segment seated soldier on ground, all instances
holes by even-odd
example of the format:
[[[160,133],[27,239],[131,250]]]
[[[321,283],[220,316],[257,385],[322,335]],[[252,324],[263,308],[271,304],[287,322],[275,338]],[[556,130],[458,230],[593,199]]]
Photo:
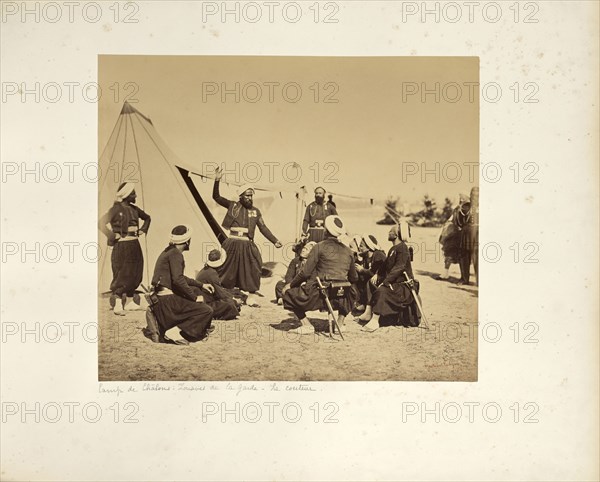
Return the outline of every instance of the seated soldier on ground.
[[[282,291],[285,285],[289,284],[305,265],[307,257],[312,249],[317,243],[313,241],[310,241],[303,246],[295,258],[290,263],[286,273],[284,279],[277,282],[275,287],[275,291],[277,304],[282,305]]]
[[[325,229],[325,239],[317,244],[311,251],[303,268],[290,283],[283,288],[283,306],[294,313],[302,325],[296,331],[303,335],[314,334],[314,329],[306,316],[306,312],[321,309],[323,305],[323,299],[316,278],[319,277],[323,282],[330,281],[347,281],[354,284],[358,279],[352,251],[338,239],[345,232],[343,222],[339,216],[333,215],[326,218],[324,223]],[[339,306],[339,319],[338,324],[342,324],[346,316],[351,312],[352,300],[349,295]]]
[[[213,287],[215,292],[211,293],[201,288],[196,288],[198,294],[202,295],[207,303],[213,310],[213,319],[220,320],[232,320],[239,316],[241,307],[241,303],[236,302],[231,292],[224,288],[218,274],[217,270],[225,261],[227,255],[223,249],[214,249],[209,254],[205,265],[201,271],[199,271],[196,277],[196,281],[203,285],[207,284]]]
[[[401,311],[414,304],[414,299],[411,289],[416,288],[412,268],[410,251],[402,236],[398,226],[394,226],[390,231],[388,238],[393,244],[388,253],[383,274],[379,276],[376,282],[378,286],[373,296],[372,304],[373,317],[363,328],[364,331],[373,332],[379,328],[380,316],[400,315]],[[409,280],[404,276],[408,275]]]
[[[382,275],[385,269],[386,255],[379,245],[374,235],[365,234],[359,246],[362,257],[362,264],[357,266],[357,270],[359,278],[357,285],[359,294],[359,302],[365,306],[365,312],[357,319],[360,321],[369,321],[372,316],[372,302],[373,294],[377,287],[375,284],[377,275]]]

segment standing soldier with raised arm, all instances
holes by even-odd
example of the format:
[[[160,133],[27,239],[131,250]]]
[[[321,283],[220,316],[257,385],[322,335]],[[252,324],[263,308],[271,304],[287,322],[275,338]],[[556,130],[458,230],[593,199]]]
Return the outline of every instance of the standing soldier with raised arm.
[[[221,225],[229,231],[229,237],[223,242],[222,246],[226,253],[226,260],[219,270],[219,274],[224,287],[230,289],[236,287],[251,293],[257,292],[260,288],[260,280],[262,264],[262,258],[259,250],[254,241],[254,237],[256,226],[262,234],[278,248],[282,247],[281,243],[272,233],[266,225],[259,209],[253,206],[254,189],[248,185],[240,187],[238,191],[239,201],[229,200],[221,196],[219,192],[220,181],[223,174],[220,168],[216,171],[213,192],[213,199],[228,210]]]

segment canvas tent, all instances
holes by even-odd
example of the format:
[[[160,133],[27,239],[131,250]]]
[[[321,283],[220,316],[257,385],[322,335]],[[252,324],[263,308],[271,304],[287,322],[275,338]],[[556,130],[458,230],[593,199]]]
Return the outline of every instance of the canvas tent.
[[[186,255],[186,275],[191,276],[204,265],[208,252],[221,244],[227,236],[220,225],[226,211],[212,200],[213,181],[207,178],[200,166],[180,161],[160,137],[151,120],[129,104],[125,103],[107,143],[99,159],[99,217],[107,212],[114,202],[118,186],[123,182],[132,182],[136,183],[137,205],[151,216],[152,220],[148,235],[140,238],[144,259],[143,284],[149,285],[157,256],[167,246],[171,229],[177,224],[186,224],[193,229],[191,250]],[[263,253],[263,261],[289,261],[291,255],[289,247],[295,241],[304,210],[304,189],[295,185],[277,186],[257,186],[255,204],[261,211],[267,224],[284,245],[285,250],[275,250],[257,230],[255,241]],[[110,261],[111,249],[107,247],[105,235],[98,233],[101,252],[99,263],[99,289],[101,293],[108,290],[112,276]],[[222,183],[221,194],[229,199],[237,199],[236,184]]]

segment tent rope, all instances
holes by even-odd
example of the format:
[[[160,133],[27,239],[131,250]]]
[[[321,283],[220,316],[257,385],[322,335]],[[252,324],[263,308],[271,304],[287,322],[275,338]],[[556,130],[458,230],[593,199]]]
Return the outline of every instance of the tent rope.
[[[115,125],[107,143],[100,156],[99,161],[101,160],[105,152],[108,147],[113,136],[116,132],[117,134],[113,148],[111,154],[109,158],[109,167],[112,162],[118,142],[117,141],[122,129],[123,119],[120,115],[119,118]],[[99,279],[102,280],[107,262],[108,254],[109,250],[107,245],[106,249],[102,253],[101,258]],[[108,171],[111,169],[107,169],[104,179],[101,184],[100,191],[101,192],[108,176]]]
[[[136,136],[135,131],[133,127],[133,120],[130,118],[129,120],[131,124],[132,131],[137,161],[140,178],[140,191],[142,200],[142,204],[145,208],[144,195],[144,187],[142,170]],[[149,261],[147,235],[144,235],[144,245],[145,263],[144,263],[146,274],[146,281],[148,287],[150,283],[149,268]]]
[[[186,192],[187,188],[183,183],[183,182],[174,170],[174,169],[170,162],[168,162],[167,158],[160,147],[156,142],[146,127],[138,117],[138,121],[162,157],[164,161],[177,181],[184,192]],[[203,220],[198,213],[195,205],[190,201],[189,196],[186,195],[185,197],[189,204],[193,213],[195,214],[201,224]]]

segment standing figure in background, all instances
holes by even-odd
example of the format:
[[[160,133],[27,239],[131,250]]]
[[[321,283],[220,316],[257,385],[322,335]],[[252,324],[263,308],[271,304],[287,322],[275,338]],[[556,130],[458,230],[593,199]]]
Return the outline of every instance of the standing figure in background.
[[[282,247],[281,243],[272,233],[266,225],[259,209],[253,206],[254,189],[249,186],[242,186],[238,191],[239,201],[232,201],[220,196],[219,187],[223,173],[220,168],[216,170],[213,191],[213,199],[228,210],[221,225],[230,231],[230,236],[221,244],[227,255],[225,262],[218,271],[224,288],[231,289],[236,287],[251,293],[257,292],[260,288],[260,282],[262,263],[262,258],[259,250],[254,241],[254,237],[256,226],[262,234],[278,248]]]
[[[465,236],[464,247],[468,252],[475,271],[476,279],[476,283],[478,286],[478,260],[479,246],[478,242],[479,228],[479,187],[473,187],[470,194],[471,204],[471,214],[469,227]]]
[[[333,200],[333,195],[331,194],[328,195],[328,200],[329,204],[330,204],[335,208],[337,208],[336,204]]]
[[[139,308],[140,298],[136,290],[142,281],[144,261],[141,247],[138,239],[141,234],[147,234],[151,220],[150,216],[134,204],[136,200],[135,184],[131,183],[122,183],[119,187],[115,202],[108,212],[99,220],[98,227],[106,235],[108,247],[112,247],[111,262],[113,277],[110,287],[110,305],[116,315],[124,315],[126,310]],[[126,301],[128,297],[133,298],[133,306]],[[144,220],[143,225],[139,227],[139,219]]]
[[[471,215],[470,211],[471,207],[469,197],[461,193],[459,204],[454,210],[452,218],[452,222],[460,234],[459,253],[459,262],[461,278],[458,284],[469,284],[471,256],[470,242],[471,230]]]
[[[322,187],[317,187],[314,192],[315,194],[315,201],[312,202],[307,206],[302,226],[302,237],[310,241],[319,242],[323,240],[325,236],[324,220],[328,216],[338,214],[335,205],[329,202],[325,201],[326,190]]]

